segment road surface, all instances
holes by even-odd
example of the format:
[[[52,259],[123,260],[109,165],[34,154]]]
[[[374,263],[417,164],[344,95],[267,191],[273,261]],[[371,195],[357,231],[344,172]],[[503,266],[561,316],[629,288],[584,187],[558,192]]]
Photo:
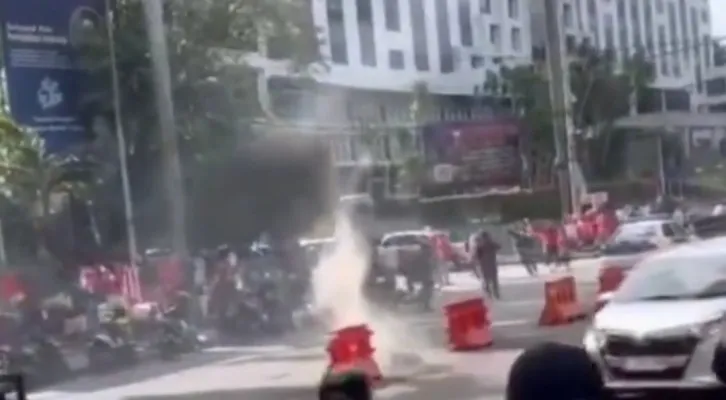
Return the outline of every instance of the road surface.
[[[502,268],[502,301],[489,302],[494,343],[490,349],[469,353],[452,353],[446,349],[441,315],[408,313],[396,322],[376,323],[384,332],[377,332],[378,359],[389,385],[377,391],[377,399],[400,400],[502,400],[509,366],[522,349],[540,341],[551,340],[579,344],[586,325],[585,321],[559,327],[545,328],[536,325],[543,303],[543,282],[550,274],[537,278],[527,277],[521,265]],[[326,364],[324,334],[308,332],[292,338],[277,339],[278,344],[263,344],[212,348],[203,353],[190,355],[171,363],[153,362],[107,376],[85,377],[30,395],[31,400],[167,400],[177,399],[212,400],[234,399],[255,400],[307,400],[315,398],[315,387]],[[580,260],[572,264],[578,286],[578,294],[583,305],[588,308],[594,303],[597,260]],[[446,288],[440,296],[440,302],[479,295],[479,286],[475,279],[466,273],[456,273],[452,278],[452,285]]]

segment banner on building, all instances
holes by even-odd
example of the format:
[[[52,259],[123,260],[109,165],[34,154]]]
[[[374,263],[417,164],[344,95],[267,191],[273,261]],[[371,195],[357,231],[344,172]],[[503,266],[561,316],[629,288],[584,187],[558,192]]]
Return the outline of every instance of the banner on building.
[[[423,144],[429,181],[428,185],[454,185],[458,187],[476,187],[480,189],[519,186],[522,178],[522,159],[520,155],[520,139],[521,129],[515,120],[498,118],[482,122],[445,122],[424,126],[422,132]]]
[[[48,151],[60,151],[84,139],[86,129],[81,117],[80,102],[88,76],[79,63],[79,50],[83,43],[96,35],[105,35],[103,29],[105,10],[104,0],[0,0],[0,21],[2,25],[3,54],[6,70],[8,104],[12,115],[17,122],[36,131],[44,138]]]

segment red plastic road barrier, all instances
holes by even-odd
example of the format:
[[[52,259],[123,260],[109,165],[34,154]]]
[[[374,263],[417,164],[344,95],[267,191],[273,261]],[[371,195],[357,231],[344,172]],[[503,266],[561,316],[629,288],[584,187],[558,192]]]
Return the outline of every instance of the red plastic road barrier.
[[[444,311],[446,318],[449,345],[452,350],[457,351],[476,350],[490,346],[493,342],[490,329],[491,325],[488,314],[488,310],[484,302],[483,298],[477,298],[450,304],[445,306]]]
[[[625,272],[624,268],[617,266],[608,266],[601,268],[598,280],[598,294],[601,294],[615,291],[621,284],[625,277]]]
[[[342,374],[354,371],[363,372],[369,380],[372,386],[378,386],[382,380],[382,375],[379,367],[373,357],[375,350],[371,345],[372,332],[367,325],[358,325],[344,328],[333,333],[333,336],[327,348],[329,355],[330,363],[326,374]]]
[[[578,302],[574,277],[568,276],[545,282],[545,304],[540,317],[539,322],[539,326],[547,326],[562,325],[570,323],[585,316],[582,306]]]

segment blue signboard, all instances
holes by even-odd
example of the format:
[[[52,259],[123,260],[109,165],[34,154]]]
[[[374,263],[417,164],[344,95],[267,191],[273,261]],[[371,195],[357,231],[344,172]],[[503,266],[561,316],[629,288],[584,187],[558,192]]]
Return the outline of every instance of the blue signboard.
[[[78,53],[79,47],[92,35],[103,34],[104,0],[0,0],[0,19],[2,26],[3,55],[6,68],[8,102],[12,115],[19,124],[32,128],[44,138],[48,150],[54,152],[63,150],[84,140],[86,128],[82,119],[79,104],[86,83],[87,73],[79,66]]]

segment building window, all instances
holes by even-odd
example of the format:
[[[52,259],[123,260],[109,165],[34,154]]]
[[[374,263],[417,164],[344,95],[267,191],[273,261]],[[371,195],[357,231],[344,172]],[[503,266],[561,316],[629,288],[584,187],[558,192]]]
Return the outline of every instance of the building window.
[[[620,51],[619,51],[624,61],[630,54],[630,45],[628,33],[628,23],[626,13],[626,9],[625,0],[617,0],[617,7],[618,31],[619,41],[618,45]]]
[[[514,27],[511,30],[511,45],[513,50],[518,52],[522,50],[522,36],[520,28]]]
[[[702,42],[705,50],[703,56],[704,54],[705,63],[704,63],[707,68],[711,67],[711,55],[712,41],[711,37],[707,34],[704,34]]]
[[[668,46],[665,26],[659,24],[658,29],[659,55],[660,65],[660,69],[661,75],[665,76],[669,76],[670,72],[667,53],[668,51]]]
[[[386,26],[386,30],[400,32],[400,17],[399,0],[384,0],[384,10]]]
[[[690,20],[691,36],[694,42],[694,48],[695,60],[696,64],[701,64],[700,60],[701,58],[700,56],[702,52],[701,50],[704,44],[698,42],[700,37],[700,28],[699,20],[698,11],[694,6],[690,11]]]
[[[613,16],[610,14],[604,14],[604,22],[605,48],[611,51],[615,50],[614,22]]]
[[[414,54],[414,59],[415,65],[418,71],[426,71],[430,70],[428,48],[428,42],[426,32],[426,19],[425,10],[422,4],[414,1],[410,1],[411,27],[412,27],[411,31]]]
[[[454,69],[454,62],[453,47],[451,41],[449,18],[448,5],[448,1],[436,1],[435,4],[436,25],[439,48],[440,66],[440,71],[443,73],[451,73]]]
[[[567,34],[565,38],[565,48],[566,54],[571,55],[575,55],[577,51],[577,40],[575,36]]]
[[[405,67],[404,57],[404,53],[400,50],[389,50],[389,67],[394,70],[403,70]]]
[[[646,0],[645,4],[644,17],[645,32],[646,50],[649,55],[655,55],[655,43],[653,29],[654,31],[653,16],[653,9],[651,0]]]
[[[480,0],[480,12],[484,14],[490,14],[491,12],[491,0]]]
[[[707,9],[703,9],[701,12],[701,19],[703,23],[709,23],[709,12]]]
[[[631,17],[633,33],[633,42],[635,46],[637,51],[641,51],[643,47],[643,41],[641,35],[640,1],[631,1],[630,6],[631,4]]]
[[[471,0],[458,0],[458,11],[459,25],[461,37],[461,42],[463,46],[473,46],[473,34],[471,16]]]
[[[688,24],[688,9],[685,0],[679,0],[679,16],[681,29],[681,33],[682,43],[680,47],[683,48],[684,57],[685,59],[686,65],[690,64],[693,43],[691,43]]]
[[[509,18],[514,19],[518,19],[519,17],[519,0],[508,0],[508,12]]]
[[[376,56],[376,51],[375,34],[371,0],[356,0],[356,6],[360,41],[361,63],[366,66],[375,67],[377,63]]]
[[[706,80],[706,91],[707,95],[712,96],[720,96],[726,94],[726,78],[714,78],[716,79]]]
[[[659,14],[663,14],[665,11],[664,5],[664,1],[662,0],[655,0],[656,2],[656,12]]]
[[[679,37],[679,33],[676,8],[674,3],[668,2],[668,28],[670,36],[669,51],[671,52],[671,56],[673,63],[673,71],[675,76],[679,78],[681,71],[681,41]]]
[[[568,3],[564,3],[563,6],[563,23],[565,28],[573,28],[574,24],[573,17],[573,11],[572,6]]]
[[[579,30],[583,30],[583,23],[582,12],[581,1],[579,0],[575,0],[575,14],[577,22],[577,25]]]
[[[595,47],[599,48],[600,46],[599,18],[599,16],[596,1],[594,0],[588,0],[587,7],[588,16],[591,34],[594,39]]]
[[[491,24],[490,27],[489,32],[489,36],[490,42],[493,46],[498,47],[500,46],[501,42],[501,35],[500,28],[499,26],[495,24]]]
[[[484,65],[484,59],[482,56],[478,55],[472,55],[470,59],[471,67],[473,69],[478,69],[483,67]]]
[[[342,0],[327,0],[327,15],[329,35],[330,39],[331,59],[334,64],[348,64],[347,44],[344,21],[344,13]]]

